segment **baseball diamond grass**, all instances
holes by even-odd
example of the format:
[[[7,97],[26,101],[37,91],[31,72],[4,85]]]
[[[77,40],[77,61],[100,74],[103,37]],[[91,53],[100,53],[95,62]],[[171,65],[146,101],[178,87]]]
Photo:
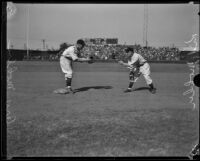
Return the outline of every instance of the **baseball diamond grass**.
[[[65,83],[58,62],[15,62],[18,70],[13,73],[13,83],[16,91],[8,91],[11,101],[9,110],[16,118],[15,122],[8,124],[7,133],[7,152],[9,157],[20,156],[132,156],[187,156],[199,138],[199,114],[198,107],[193,111],[188,97],[181,94],[189,89],[183,85],[189,80],[189,70],[186,64],[151,64],[152,73],[152,77],[158,90],[155,95],[151,94],[147,89],[143,78],[141,77],[135,85],[135,91],[131,93],[122,93],[128,84],[128,71],[117,64],[111,63],[97,63],[90,65],[85,63],[75,64],[75,74],[73,80],[73,88],[78,91],[73,95],[60,95],[52,93],[55,89],[63,87]]]

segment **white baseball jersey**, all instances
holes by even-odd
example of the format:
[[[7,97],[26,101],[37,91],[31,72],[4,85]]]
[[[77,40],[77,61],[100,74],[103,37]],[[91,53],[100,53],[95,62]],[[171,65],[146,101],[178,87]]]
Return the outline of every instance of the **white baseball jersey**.
[[[62,56],[65,56],[63,57],[69,58],[69,59],[74,61],[78,59],[77,52],[77,50],[75,46],[71,46],[67,48],[62,54]]]
[[[134,53],[133,56],[132,56],[130,61],[128,61],[129,66],[130,65],[134,65],[138,63],[138,65],[142,65],[146,62],[148,61],[144,59],[140,54]]]
[[[145,64],[143,63],[147,62],[140,54],[134,53],[132,57],[131,56],[131,60],[128,60],[128,63],[129,67],[127,67],[131,70],[135,68],[136,67],[140,67],[138,66]]]

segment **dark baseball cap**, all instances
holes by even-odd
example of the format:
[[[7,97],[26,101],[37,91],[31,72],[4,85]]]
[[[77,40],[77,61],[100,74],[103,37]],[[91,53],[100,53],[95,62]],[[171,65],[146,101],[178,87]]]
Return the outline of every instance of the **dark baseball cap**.
[[[81,44],[84,48],[85,45],[85,42],[81,39],[79,39],[78,41],[77,39],[77,44]]]

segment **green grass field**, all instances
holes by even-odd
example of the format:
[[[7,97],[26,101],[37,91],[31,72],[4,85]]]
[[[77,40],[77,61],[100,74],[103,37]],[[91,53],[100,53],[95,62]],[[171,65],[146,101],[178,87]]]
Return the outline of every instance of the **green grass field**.
[[[78,92],[73,95],[60,95],[52,93],[55,89],[65,87],[64,75],[60,71],[59,62],[14,62],[17,69],[13,74],[12,80],[15,90],[8,90],[8,96],[11,101],[9,109],[10,115],[16,118],[15,121],[7,125],[7,152],[9,157],[36,156],[104,156],[123,156],[127,157],[144,156],[187,156],[199,138],[199,115],[198,102],[196,102],[196,109],[193,110],[192,106],[189,102],[189,96],[183,96],[183,92],[189,89],[183,84],[189,80],[189,69],[186,64],[150,64],[154,83],[158,92],[154,95],[147,91],[145,82],[142,75],[135,85],[135,91],[131,93],[123,93],[123,90],[127,88],[128,82],[128,70],[117,64],[113,63],[95,63],[90,65],[86,63],[75,64],[74,68],[75,72],[72,85]]]

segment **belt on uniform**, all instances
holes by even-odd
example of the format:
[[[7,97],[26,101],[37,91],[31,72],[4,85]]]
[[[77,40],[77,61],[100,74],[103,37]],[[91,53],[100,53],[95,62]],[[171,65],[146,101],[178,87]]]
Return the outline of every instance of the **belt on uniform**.
[[[144,63],[139,65],[140,67],[144,65],[144,64],[148,62],[146,60]]]
[[[63,57],[71,61],[72,59],[70,57],[66,57],[63,55],[60,56]]]

